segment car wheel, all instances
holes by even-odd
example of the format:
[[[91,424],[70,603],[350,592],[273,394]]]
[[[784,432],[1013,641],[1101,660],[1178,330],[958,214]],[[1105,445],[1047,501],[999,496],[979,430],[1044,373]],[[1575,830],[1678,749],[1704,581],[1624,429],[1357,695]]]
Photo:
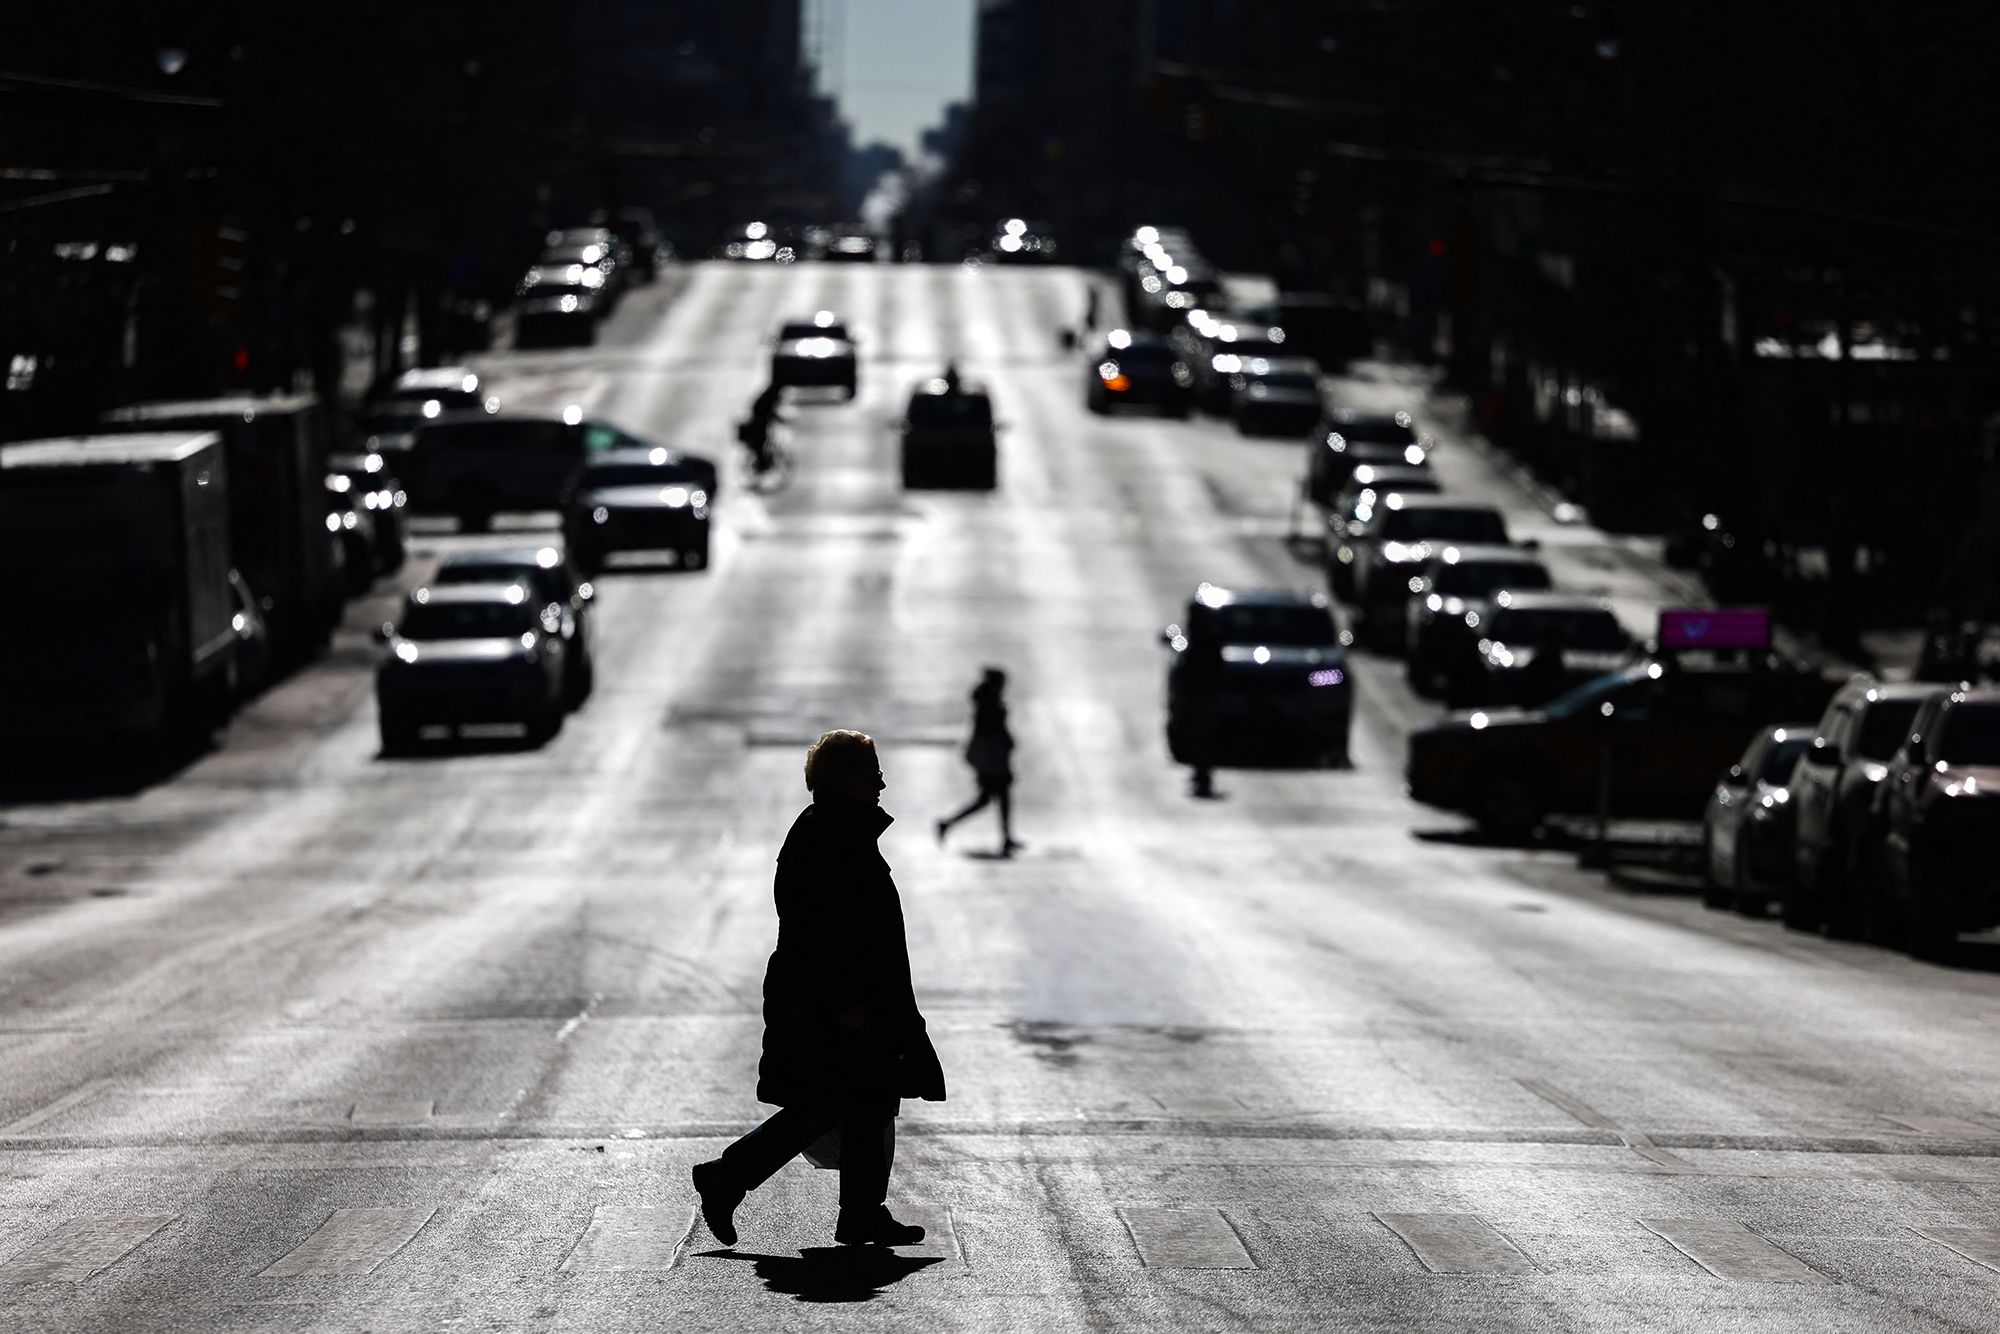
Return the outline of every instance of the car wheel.
[[[562,710],[557,705],[544,705],[525,720],[526,729],[529,740],[536,745],[544,744],[556,735],[562,724]]]
[[[1705,830],[1702,847],[1703,869],[1701,899],[1704,906],[1711,909],[1720,910],[1730,906],[1735,896],[1733,886],[1722,883],[1717,876],[1717,857],[1712,834]]]
[[[1815,931],[1822,924],[1818,902],[1796,876],[1792,883],[1785,886],[1779,898],[1779,909],[1780,919],[1787,928],[1803,931]]]
[[[858,391],[858,386],[851,382],[844,385],[844,395],[845,401],[851,402],[857,397]]]
[[[379,722],[380,751],[383,755],[389,756],[407,753],[417,747],[420,733],[418,726],[403,719],[391,716],[383,716]]]

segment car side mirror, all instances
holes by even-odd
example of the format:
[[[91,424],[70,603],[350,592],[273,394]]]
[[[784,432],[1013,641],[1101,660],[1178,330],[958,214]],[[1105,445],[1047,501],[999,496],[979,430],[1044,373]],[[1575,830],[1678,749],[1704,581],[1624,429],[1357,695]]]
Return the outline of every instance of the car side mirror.
[[[386,644],[395,632],[394,623],[385,621],[374,628],[370,635],[373,641],[379,644]]]

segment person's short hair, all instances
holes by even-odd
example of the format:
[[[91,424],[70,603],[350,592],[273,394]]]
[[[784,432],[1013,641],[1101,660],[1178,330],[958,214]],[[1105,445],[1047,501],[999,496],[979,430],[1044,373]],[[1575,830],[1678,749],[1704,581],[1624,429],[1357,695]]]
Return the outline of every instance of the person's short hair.
[[[804,767],[806,785],[809,790],[815,790],[818,777],[866,766],[871,773],[876,762],[874,739],[867,734],[856,730],[838,729],[825,732],[807,750]]]

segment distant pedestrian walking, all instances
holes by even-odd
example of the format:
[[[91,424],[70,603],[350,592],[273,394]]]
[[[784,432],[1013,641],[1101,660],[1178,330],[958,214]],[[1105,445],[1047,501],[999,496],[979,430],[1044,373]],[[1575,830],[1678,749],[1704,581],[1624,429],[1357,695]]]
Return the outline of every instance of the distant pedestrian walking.
[[[1002,669],[988,668],[970,696],[974,708],[973,731],[963,756],[973,769],[979,788],[978,796],[962,810],[936,822],[937,837],[941,846],[952,827],[991,804],[997,802],[1001,829],[1000,856],[1008,856],[1023,846],[1015,841],[1011,832],[1011,755],[1015,745],[1007,724],[1007,711],[1003,696],[1006,678]]]
[[[826,1156],[824,1140],[838,1132],[839,1210],[834,1239],[841,1244],[913,1245],[924,1239],[924,1228],[898,1222],[885,1205],[900,1098],[944,1101],[944,1075],[915,1001],[899,895],[876,841],[892,821],[877,803],[885,785],[872,739],[861,732],[838,730],[825,733],[807,752],[805,774],[814,801],[795,821],[779,854],[775,885],[780,934],[764,980],[764,1039],[756,1097],[782,1109],[692,1173],[705,1221],[723,1245],[735,1245],[734,1207],[801,1151]]]

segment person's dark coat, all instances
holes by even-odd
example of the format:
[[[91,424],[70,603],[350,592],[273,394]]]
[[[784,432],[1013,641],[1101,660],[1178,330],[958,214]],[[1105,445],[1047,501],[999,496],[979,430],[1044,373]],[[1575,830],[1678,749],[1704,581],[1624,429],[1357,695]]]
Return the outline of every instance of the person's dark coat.
[[[965,751],[965,759],[984,781],[1003,783],[1011,781],[1011,756],[1015,744],[1008,725],[1006,707],[999,687],[983,683],[972,691],[974,718],[972,734]]]
[[[768,965],[764,987],[765,1031],[756,1097],[767,1104],[788,1105],[908,1098],[941,1101],[947,1097],[943,1073],[915,1000],[899,896],[877,841],[892,819],[873,804],[826,801],[809,806],[796,820],[779,854],[775,885],[780,937]],[[841,1026],[838,1014],[855,1005],[866,1011],[859,1030]]]

